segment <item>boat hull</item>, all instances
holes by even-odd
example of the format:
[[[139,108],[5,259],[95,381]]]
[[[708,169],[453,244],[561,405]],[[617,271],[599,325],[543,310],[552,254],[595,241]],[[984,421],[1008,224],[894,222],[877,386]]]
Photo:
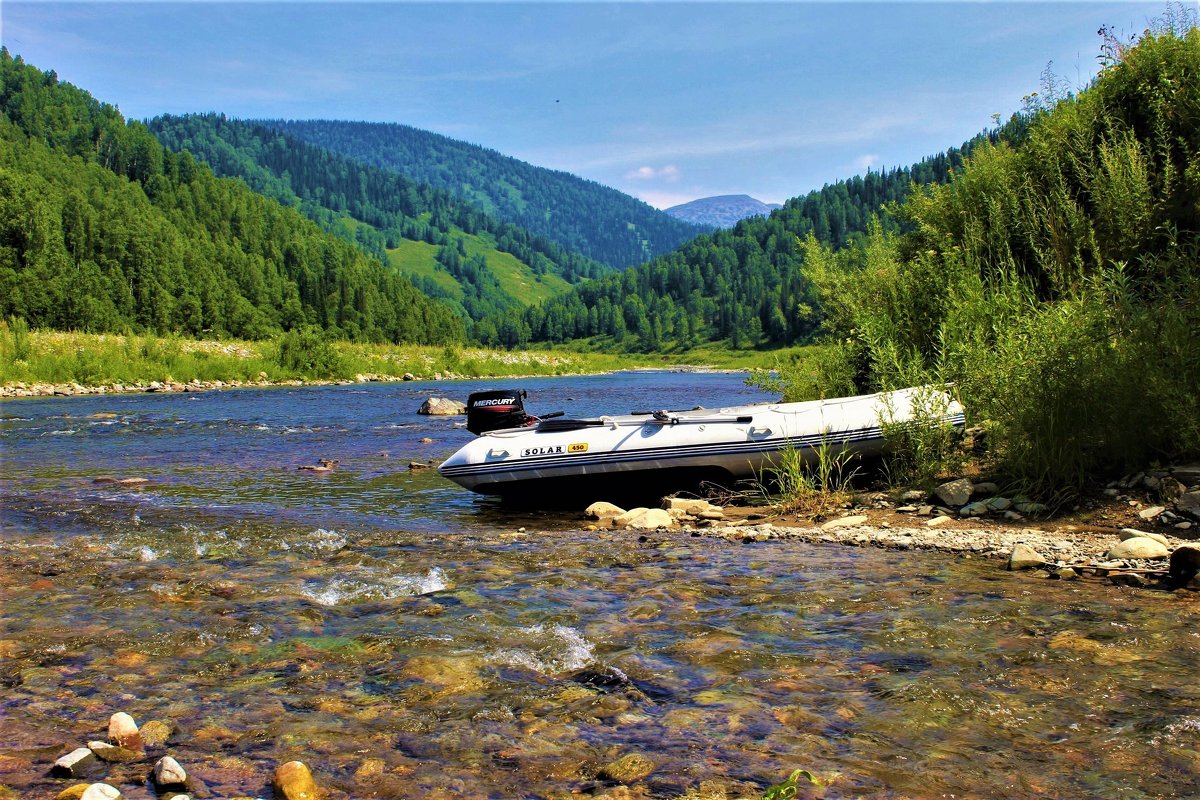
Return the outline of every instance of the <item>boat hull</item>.
[[[737,480],[760,476],[788,450],[814,462],[822,445],[866,459],[881,454],[885,443],[881,420],[901,423],[913,418],[917,389],[898,392],[814,402],[742,406],[671,413],[660,419],[649,415],[604,417],[486,433],[469,443],[438,467],[442,475],[475,493],[505,495],[541,495],[549,499],[563,493],[597,493],[615,486],[645,490],[647,494],[674,491],[704,480],[728,485]],[[963,417],[959,405],[945,395],[937,416],[943,423],[961,425]]]

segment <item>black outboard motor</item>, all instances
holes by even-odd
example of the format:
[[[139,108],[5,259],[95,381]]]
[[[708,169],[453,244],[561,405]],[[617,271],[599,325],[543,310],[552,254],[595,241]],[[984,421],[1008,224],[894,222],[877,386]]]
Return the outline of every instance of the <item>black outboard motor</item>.
[[[468,398],[467,407],[467,429],[477,435],[500,429],[521,427],[527,425],[534,419],[525,412],[522,400],[528,395],[524,390],[493,390],[481,392],[471,393]]]

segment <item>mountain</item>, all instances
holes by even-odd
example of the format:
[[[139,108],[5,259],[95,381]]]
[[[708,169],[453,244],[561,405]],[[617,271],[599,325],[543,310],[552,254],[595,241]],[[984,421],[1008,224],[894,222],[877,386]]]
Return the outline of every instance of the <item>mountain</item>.
[[[460,342],[465,334],[463,322],[448,306],[431,300],[376,259],[324,231],[296,211],[251,191],[243,181],[219,178],[189,154],[168,152],[141,122],[126,122],[117,109],[0,49],[0,316],[22,317],[33,327],[108,332],[137,331],[264,338],[282,331],[316,324],[336,336],[359,340],[428,343]]]
[[[665,213],[689,223],[710,228],[724,228],[731,227],[742,219],[754,216],[767,216],[774,210],[781,208],[781,204],[767,204],[747,195],[725,195],[702,198],[665,209]]]
[[[503,223],[445,190],[418,184],[390,170],[369,166],[258,124],[214,114],[158,117],[148,122],[149,129],[172,151],[186,151],[211,166],[219,176],[240,177],[253,189],[299,210],[331,232],[395,267],[427,294],[447,302],[474,321],[490,314],[506,314],[568,290],[572,283],[609,272],[611,268],[563,248],[510,223]]]
[[[482,147],[400,124],[318,120],[303,121],[261,120],[260,124],[365,164],[397,172],[414,181],[449,191],[496,217],[612,267],[626,267],[669,252],[703,231],[618,191],[567,173],[539,167]]]

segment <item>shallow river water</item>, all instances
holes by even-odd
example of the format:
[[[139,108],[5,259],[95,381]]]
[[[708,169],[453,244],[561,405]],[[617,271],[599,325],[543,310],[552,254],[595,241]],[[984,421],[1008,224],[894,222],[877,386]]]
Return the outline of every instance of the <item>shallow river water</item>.
[[[50,797],[70,783],[48,776],[54,757],[103,735],[112,711],[176,725],[168,750],[192,773],[194,797],[269,797],[273,766],[295,757],[308,763],[331,798],[364,797],[755,797],[796,768],[809,770],[826,785],[801,791],[814,797],[1200,797],[1200,636],[1196,601],[1170,594],[1022,578],[981,560],[773,541],[743,545],[679,534],[588,533],[575,512],[512,509],[468,495],[429,471],[409,471],[408,461],[444,458],[470,437],[453,420],[420,418],[414,410],[430,393],[460,397],[483,385],[463,382],[10,401],[0,407],[0,783],[24,797]],[[726,404],[760,398],[735,375],[638,374],[504,382],[529,388],[531,408],[579,414]],[[152,798],[141,762],[106,771],[128,798]],[[644,758],[626,793],[610,765],[631,753]],[[331,474],[296,470],[320,457],[341,461]],[[105,476],[148,478],[141,488],[94,482]]]

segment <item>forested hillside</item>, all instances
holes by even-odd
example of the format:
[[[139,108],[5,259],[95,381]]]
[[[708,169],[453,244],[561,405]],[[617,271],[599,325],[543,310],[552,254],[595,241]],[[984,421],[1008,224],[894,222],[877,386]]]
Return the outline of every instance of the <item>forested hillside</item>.
[[[369,165],[395,171],[415,181],[449,191],[477,205],[486,212],[612,267],[625,267],[674,250],[701,230],[620,192],[564,172],[537,167],[489,149],[399,124],[313,120],[309,121],[266,120],[262,124]]]
[[[142,123],[125,121],[116,109],[1,50],[0,55],[0,308],[0,315],[23,317],[31,326],[94,331],[141,331],[262,337],[313,324],[345,338],[433,343],[461,340],[463,324],[449,307],[429,300],[408,282],[352,246],[324,232],[298,212],[256,194],[239,181],[218,178],[188,155],[167,152]]]
[[[949,184],[923,187],[899,212],[908,223],[903,233],[875,230],[862,244],[836,253],[813,238],[803,244],[837,346],[825,364],[822,390],[835,393],[932,382],[953,382],[972,418],[988,423],[991,452],[1011,477],[1036,490],[1076,486],[1098,473],[1200,456],[1200,61],[1200,34],[1195,10],[1175,9],[1133,47],[1103,29],[1102,72],[1091,87],[1035,114],[1020,145],[980,146]]]
[[[793,199],[766,218],[749,218],[731,228],[700,236],[674,252],[627,271],[580,285],[576,290],[527,311],[515,339],[502,342],[511,346],[529,341],[559,342],[586,337],[611,337],[614,346],[647,351],[670,347],[686,348],[705,341],[727,340],[735,347],[781,346],[809,340],[819,328],[821,316],[813,285],[805,272],[799,242],[811,234],[819,241],[839,248],[866,235],[869,220],[885,205],[904,199],[913,184],[945,182],[962,163],[963,153],[988,137],[982,136],[960,148],[953,148],[910,167],[858,176]],[[1024,126],[1018,117],[991,137],[1020,137]],[[897,223],[885,218],[885,226]]]
[[[345,238],[384,261],[391,262],[428,295],[450,302],[472,319],[511,312],[566,290],[570,284],[611,271],[605,265],[564,249],[517,226],[499,221],[446,191],[414,182],[394,172],[363,164],[255,123],[231,119],[215,114],[157,117],[148,123],[150,129],[171,151],[187,151],[211,166],[218,175],[241,177],[256,191],[297,208],[327,230]]]

